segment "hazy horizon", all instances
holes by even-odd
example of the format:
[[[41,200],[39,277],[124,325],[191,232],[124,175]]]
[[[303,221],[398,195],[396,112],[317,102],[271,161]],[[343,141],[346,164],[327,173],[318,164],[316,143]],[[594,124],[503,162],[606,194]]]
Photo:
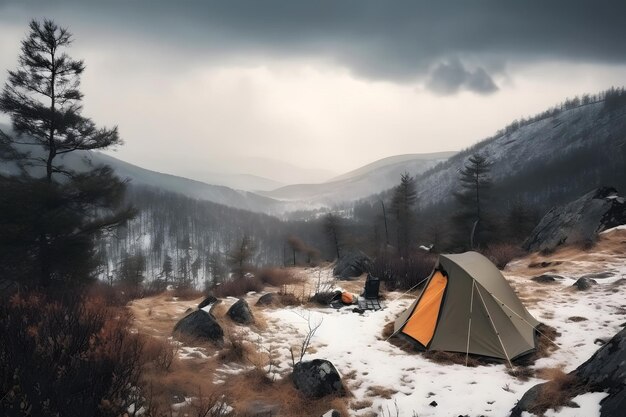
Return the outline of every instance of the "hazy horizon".
[[[570,97],[623,85],[626,72],[625,30],[618,20],[626,6],[618,2],[591,4],[576,2],[525,5],[489,2],[423,6],[413,2],[388,5],[375,2],[291,3],[279,2],[188,2],[183,5],[166,2],[112,2],[88,4],[81,2],[22,2],[0,1],[0,84],[5,82],[7,70],[16,68],[19,49],[30,19],[51,18],[75,34],[70,56],[84,59],[87,67],[82,79],[85,113],[101,126],[118,125],[125,144],[110,154],[125,161],[157,171],[199,179],[206,173],[255,175],[286,183],[319,182],[393,155],[460,150],[492,134],[515,119],[540,112]]]

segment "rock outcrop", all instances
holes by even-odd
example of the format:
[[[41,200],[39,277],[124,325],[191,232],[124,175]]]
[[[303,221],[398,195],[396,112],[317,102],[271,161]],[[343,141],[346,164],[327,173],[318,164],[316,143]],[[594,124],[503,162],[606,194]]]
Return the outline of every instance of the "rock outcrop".
[[[367,255],[360,251],[352,251],[344,254],[338,260],[333,270],[334,276],[344,279],[356,278],[366,272],[370,271],[372,263],[371,259]]]
[[[608,396],[601,401],[600,417],[611,417],[621,415],[626,408],[626,329],[622,329],[606,344],[599,349],[592,357],[569,374],[571,396],[579,395],[588,392],[608,392]],[[543,413],[546,409],[538,408],[538,402],[544,390],[555,391],[554,381],[536,385],[526,392],[511,412],[511,417],[520,417],[525,412]]]
[[[310,361],[301,361],[294,366],[292,377],[293,382],[296,388],[305,396],[311,398],[319,398],[331,394],[344,394],[344,388],[339,374],[333,364],[329,361],[321,359],[317,359]]]
[[[533,251],[553,250],[560,245],[578,243],[585,244],[595,241],[597,234],[607,229],[626,223],[626,200],[622,197],[618,197],[616,189],[609,187],[601,187],[562,207],[553,208],[546,214],[524,243],[523,246],[526,250]]]

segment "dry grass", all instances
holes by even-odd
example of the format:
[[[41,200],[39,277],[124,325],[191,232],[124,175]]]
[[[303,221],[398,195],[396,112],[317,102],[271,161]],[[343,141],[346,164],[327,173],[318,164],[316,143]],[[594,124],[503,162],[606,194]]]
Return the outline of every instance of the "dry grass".
[[[276,287],[282,287],[288,285],[300,283],[304,280],[302,278],[298,277],[294,274],[289,269],[281,268],[265,268],[260,270],[257,274],[257,276],[262,283],[268,285]]]
[[[364,399],[364,400],[355,401],[350,404],[351,409],[356,411],[364,409],[372,406],[374,402],[368,399]]]
[[[366,395],[369,397],[374,397],[378,398],[391,399],[393,395],[397,393],[398,391],[394,389],[381,386],[375,385],[367,388]]]
[[[172,296],[177,298],[184,301],[194,300],[206,296],[203,292],[191,287],[183,287],[174,289]]]
[[[564,373],[561,369],[555,368],[546,368],[537,371],[537,375],[542,378],[546,378],[550,380],[542,386],[535,402],[529,411],[535,414],[542,415],[547,409],[553,409],[557,411],[563,406],[569,403],[572,398],[585,391],[585,387],[574,375]]]
[[[578,322],[587,321],[588,319],[584,317],[578,316],[573,316],[571,317],[570,317],[566,320],[573,322]]]
[[[301,395],[294,386],[290,378],[285,378],[279,381],[273,382],[264,374],[255,369],[249,372],[234,376],[225,384],[226,396],[230,399],[229,404],[235,408],[236,412],[243,413],[248,410],[251,403],[256,402],[277,405],[279,409],[279,415],[298,417],[320,416],[331,408],[337,409],[343,416],[350,416],[346,397],[329,396],[319,399],[308,399]]]
[[[251,277],[247,277],[237,278],[223,283],[213,289],[213,294],[219,298],[224,298],[229,296],[236,297],[242,296],[251,291],[258,292],[262,290],[264,286],[260,279],[253,276]]]

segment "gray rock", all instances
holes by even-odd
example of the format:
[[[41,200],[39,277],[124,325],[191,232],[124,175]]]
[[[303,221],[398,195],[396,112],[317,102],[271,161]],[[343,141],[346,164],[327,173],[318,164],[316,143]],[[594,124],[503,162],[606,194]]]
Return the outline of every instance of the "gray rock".
[[[542,383],[534,386],[527,391],[517,403],[511,411],[510,417],[521,417],[523,412],[530,412],[535,406],[537,400],[543,388],[547,383]]]
[[[584,277],[580,277],[572,286],[576,287],[578,290],[583,291],[587,290],[598,283],[593,279]]]
[[[546,274],[542,274],[542,275],[531,278],[532,281],[539,283],[552,283],[556,282],[557,279],[563,279],[563,277],[556,275]]]
[[[344,388],[339,374],[333,364],[329,361],[321,359],[317,359],[310,361],[301,361],[294,366],[292,377],[293,382],[296,388],[305,396],[311,398],[319,398],[331,394],[344,394]]]
[[[356,278],[366,272],[370,271],[372,263],[371,259],[361,251],[352,251],[344,254],[338,260],[333,270],[334,276],[344,279]]]
[[[227,315],[234,321],[241,324],[250,324],[254,322],[254,318],[249,306],[247,302],[243,299],[239,299],[236,303],[231,306],[227,312]]]
[[[277,295],[276,293],[267,293],[259,298],[256,304],[258,306],[267,306],[275,304],[278,302]]]
[[[201,309],[212,304],[218,303],[219,301],[217,298],[212,295],[208,295],[198,306],[198,309]]]
[[[626,329],[623,329],[606,344],[597,351],[593,356],[574,371],[585,383],[589,385],[592,391],[608,391],[610,395],[601,401],[601,417],[605,417],[621,415],[626,407]]]
[[[173,332],[175,334],[180,333],[188,336],[221,344],[223,341],[223,330],[212,315],[202,310],[197,310],[182,318],[175,326]]]
[[[611,187],[601,187],[564,206],[551,209],[543,218],[524,243],[524,249],[531,251],[553,250],[562,244],[585,243],[595,241],[597,234],[607,229],[626,223],[626,199],[617,196],[617,191]]]
[[[626,329],[622,329],[607,343],[596,351],[594,355],[570,374],[574,375],[578,381],[578,390],[571,395],[576,395],[586,392],[608,392],[609,396],[601,401],[600,417],[611,417],[623,415],[623,411],[626,407]],[[551,383],[550,382],[534,386],[528,391],[524,395],[511,411],[511,417],[520,417],[522,412],[532,410],[541,391],[543,385]]]

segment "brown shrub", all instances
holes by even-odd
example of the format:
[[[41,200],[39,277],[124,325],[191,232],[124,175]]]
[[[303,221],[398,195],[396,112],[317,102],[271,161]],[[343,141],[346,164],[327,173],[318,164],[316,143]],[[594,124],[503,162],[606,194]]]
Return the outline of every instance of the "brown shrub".
[[[131,404],[142,405],[135,389],[139,384],[143,367],[143,338],[128,331],[131,319],[123,310],[108,307],[102,298],[84,296],[70,292],[56,299],[41,293],[16,294],[8,303],[0,304],[0,340],[0,388],[5,394],[0,406],[0,414],[10,416],[27,414],[41,416],[63,415],[68,416],[107,416],[123,414]]]
[[[542,385],[534,404],[528,410],[534,414],[542,415],[546,410],[551,409],[557,410],[561,407],[569,403],[570,400],[584,391],[584,385],[572,374],[565,374],[562,370],[555,368],[551,368],[541,370],[537,372],[538,376],[550,378],[549,382]]]
[[[282,268],[265,268],[260,270],[257,274],[257,276],[262,283],[268,285],[277,287],[281,287],[286,285],[299,283],[303,281],[301,278],[295,276],[290,270]]]
[[[519,247],[519,246],[507,243],[502,243],[498,244],[492,245],[482,251],[482,254],[486,257],[492,262],[500,269],[504,269],[509,262],[516,258],[522,257],[526,254],[524,250]]]
[[[264,288],[263,284],[257,277],[240,277],[223,283],[215,287],[213,291],[214,295],[219,298],[229,297],[227,296],[238,297],[244,295],[251,291],[259,292]]]
[[[175,288],[173,292],[173,296],[181,300],[185,301],[194,300],[205,296],[204,292],[203,292],[192,287],[184,286]]]

